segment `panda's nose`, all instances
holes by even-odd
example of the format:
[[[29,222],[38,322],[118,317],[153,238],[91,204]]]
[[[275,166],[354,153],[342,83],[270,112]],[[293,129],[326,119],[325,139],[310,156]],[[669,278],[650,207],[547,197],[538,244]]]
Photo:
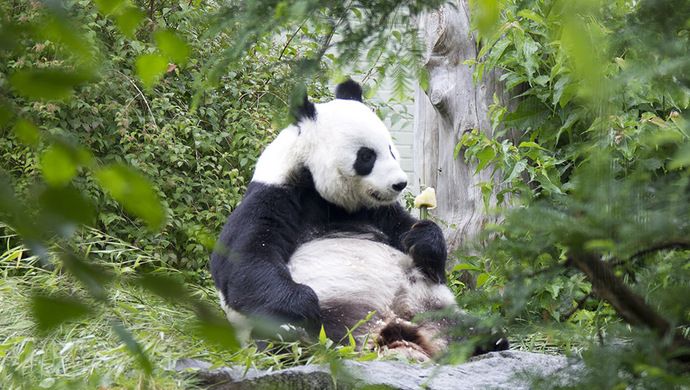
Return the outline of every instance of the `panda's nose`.
[[[407,183],[406,181],[402,181],[393,185],[392,186],[393,189],[398,192],[402,191],[407,185]]]

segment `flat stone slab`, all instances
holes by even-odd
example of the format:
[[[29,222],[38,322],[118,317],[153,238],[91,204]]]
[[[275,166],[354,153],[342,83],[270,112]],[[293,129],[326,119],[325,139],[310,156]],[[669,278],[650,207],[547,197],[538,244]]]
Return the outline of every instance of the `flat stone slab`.
[[[226,367],[211,370],[208,363],[191,359],[182,359],[176,362],[176,371],[192,371],[201,380],[202,384],[214,389],[354,389],[366,387],[397,389],[530,389],[529,375],[545,376],[553,374],[569,365],[567,358],[563,356],[516,351],[500,351],[478,356],[463,364],[457,365],[425,365],[413,364],[397,361],[371,361],[367,362],[343,361],[343,374],[335,382],[328,367],[320,365],[308,365],[279,370],[262,370],[250,369],[245,372],[245,367]]]

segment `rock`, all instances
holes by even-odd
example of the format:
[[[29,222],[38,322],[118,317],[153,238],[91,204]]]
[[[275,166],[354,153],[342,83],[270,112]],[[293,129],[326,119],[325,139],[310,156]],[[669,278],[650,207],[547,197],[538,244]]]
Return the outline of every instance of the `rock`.
[[[458,365],[428,365],[410,364],[398,361],[373,361],[367,362],[343,361],[343,374],[337,376],[337,381],[333,380],[331,372],[327,366],[313,365],[301,366],[277,371],[249,369],[246,373],[244,367],[226,367],[218,369],[210,369],[210,364],[192,359],[181,359],[176,364],[176,371],[193,371],[204,385],[217,389],[353,389],[372,386],[379,388],[406,389],[530,389],[529,375],[547,376],[568,366],[566,357],[517,351],[504,351],[490,353],[473,358],[469,362]],[[565,379],[561,376],[559,382]]]

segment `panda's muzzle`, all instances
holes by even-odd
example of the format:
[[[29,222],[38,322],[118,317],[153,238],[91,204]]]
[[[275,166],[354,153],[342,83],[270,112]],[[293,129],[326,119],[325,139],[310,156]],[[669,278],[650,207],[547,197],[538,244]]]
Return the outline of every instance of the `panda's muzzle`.
[[[375,190],[370,190],[369,192],[368,190],[368,195],[378,202],[383,203],[390,203],[394,202],[397,198],[397,194],[394,196],[385,196],[379,192]]]

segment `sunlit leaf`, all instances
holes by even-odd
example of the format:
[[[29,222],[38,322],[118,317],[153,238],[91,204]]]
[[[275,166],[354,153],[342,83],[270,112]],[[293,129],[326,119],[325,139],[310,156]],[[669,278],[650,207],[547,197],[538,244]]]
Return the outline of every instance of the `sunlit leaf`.
[[[137,74],[145,88],[149,89],[153,87],[166,71],[168,62],[165,57],[157,54],[146,54],[138,57],[136,61],[136,68]]]
[[[22,96],[32,99],[57,100],[63,100],[71,97],[75,87],[89,80],[88,73],[56,69],[23,69],[16,72],[10,76],[10,83],[15,90]]]
[[[26,145],[33,146],[37,145],[40,138],[39,130],[33,123],[25,119],[19,119],[16,123],[13,129],[15,135],[20,141]]]
[[[158,49],[166,56],[174,62],[180,64],[184,64],[187,60],[190,53],[190,46],[172,30],[160,30],[155,32],[154,36]]]
[[[31,301],[32,313],[37,325],[38,330],[42,332],[47,332],[67,321],[78,319],[91,313],[92,309],[86,304],[80,300],[69,297],[52,296],[36,294],[32,297]]]
[[[147,224],[150,229],[158,229],[163,223],[165,219],[165,212],[157,194],[150,183],[144,176],[130,168],[119,164],[113,164],[101,169],[96,172],[96,176],[100,184],[104,188],[129,212],[143,219]]]
[[[489,279],[490,275],[486,273],[482,273],[477,276],[476,285],[477,288],[481,288]]]
[[[326,334],[325,329],[322,324],[319,334],[319,343],[323,345],[325,345],[328,339]]]
[[[483,270],[479,267],[468,263],[460,263],[453,267],[453,271],[471,270],[472,271],[479,271]]]

